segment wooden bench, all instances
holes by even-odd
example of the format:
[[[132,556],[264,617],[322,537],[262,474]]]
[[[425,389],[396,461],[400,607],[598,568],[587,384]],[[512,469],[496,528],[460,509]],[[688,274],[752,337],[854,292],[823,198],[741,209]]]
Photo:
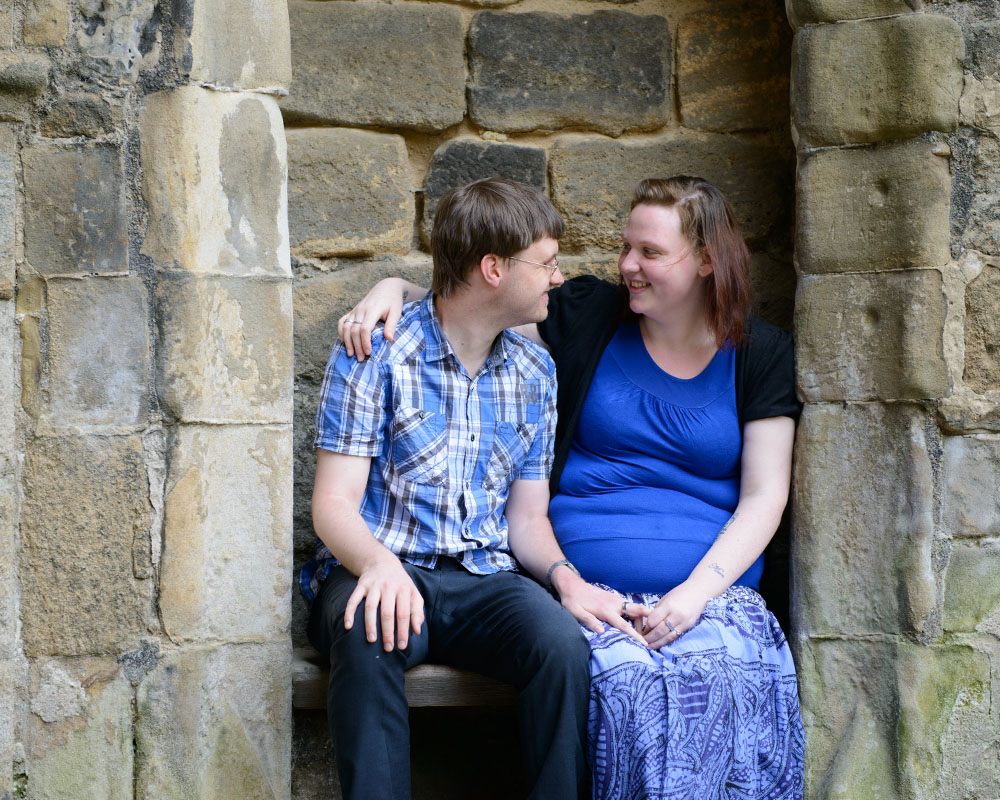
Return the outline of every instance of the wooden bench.
[[[515,702],[516,692],[511,686],[470,671],[440,665],[424,664],[408,670],[405,675],[406,696],[410,707],[510,706]],[[293,650],[293,708],[303,710],[326,709],[329,671],[324,659],[312,647]]]

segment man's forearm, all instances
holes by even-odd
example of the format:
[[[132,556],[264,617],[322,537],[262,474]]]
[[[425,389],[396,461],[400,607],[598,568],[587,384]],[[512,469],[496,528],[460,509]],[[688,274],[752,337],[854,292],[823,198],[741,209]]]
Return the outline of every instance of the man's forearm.
[[[398,560],[396,556],[376,539],[356,508],[344,498],[338,497],[314,499],[313,508],[313,522],[316,533],[337,560],[356,576],[388,559]]]

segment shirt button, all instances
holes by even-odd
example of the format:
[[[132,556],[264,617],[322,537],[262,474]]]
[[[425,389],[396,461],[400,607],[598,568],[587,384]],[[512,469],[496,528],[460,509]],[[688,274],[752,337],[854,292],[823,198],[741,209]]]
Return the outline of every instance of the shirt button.
[[[470,435],[470,441],[475,441],[475,435],[474,433]]]

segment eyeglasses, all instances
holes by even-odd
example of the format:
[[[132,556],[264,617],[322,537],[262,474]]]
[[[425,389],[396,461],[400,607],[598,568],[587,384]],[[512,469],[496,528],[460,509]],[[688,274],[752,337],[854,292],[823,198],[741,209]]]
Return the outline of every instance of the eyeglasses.
[[[559,269],[558,261],[554,260],[552,264],[545,264],[517,257],[510,256],[507,260],[515,261],[519,261],[541,267],[546,269],[553,273]]]

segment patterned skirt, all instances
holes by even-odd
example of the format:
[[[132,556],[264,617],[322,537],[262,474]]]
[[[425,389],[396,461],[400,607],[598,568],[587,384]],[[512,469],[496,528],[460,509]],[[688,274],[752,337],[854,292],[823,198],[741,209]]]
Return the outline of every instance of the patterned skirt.
[[[610,626],[600,635],[584,629],[592,647],[588,754],[593,775],[594,800],[779,800],[801,800],[803,793],[803,737],[794,667],[785,636],[759,594],[747,587],[732,587],[719,597],[710,600],[698,624],[667,646],[653,652]],[[633,602],[654,606],[659,596],[617,593]]]

